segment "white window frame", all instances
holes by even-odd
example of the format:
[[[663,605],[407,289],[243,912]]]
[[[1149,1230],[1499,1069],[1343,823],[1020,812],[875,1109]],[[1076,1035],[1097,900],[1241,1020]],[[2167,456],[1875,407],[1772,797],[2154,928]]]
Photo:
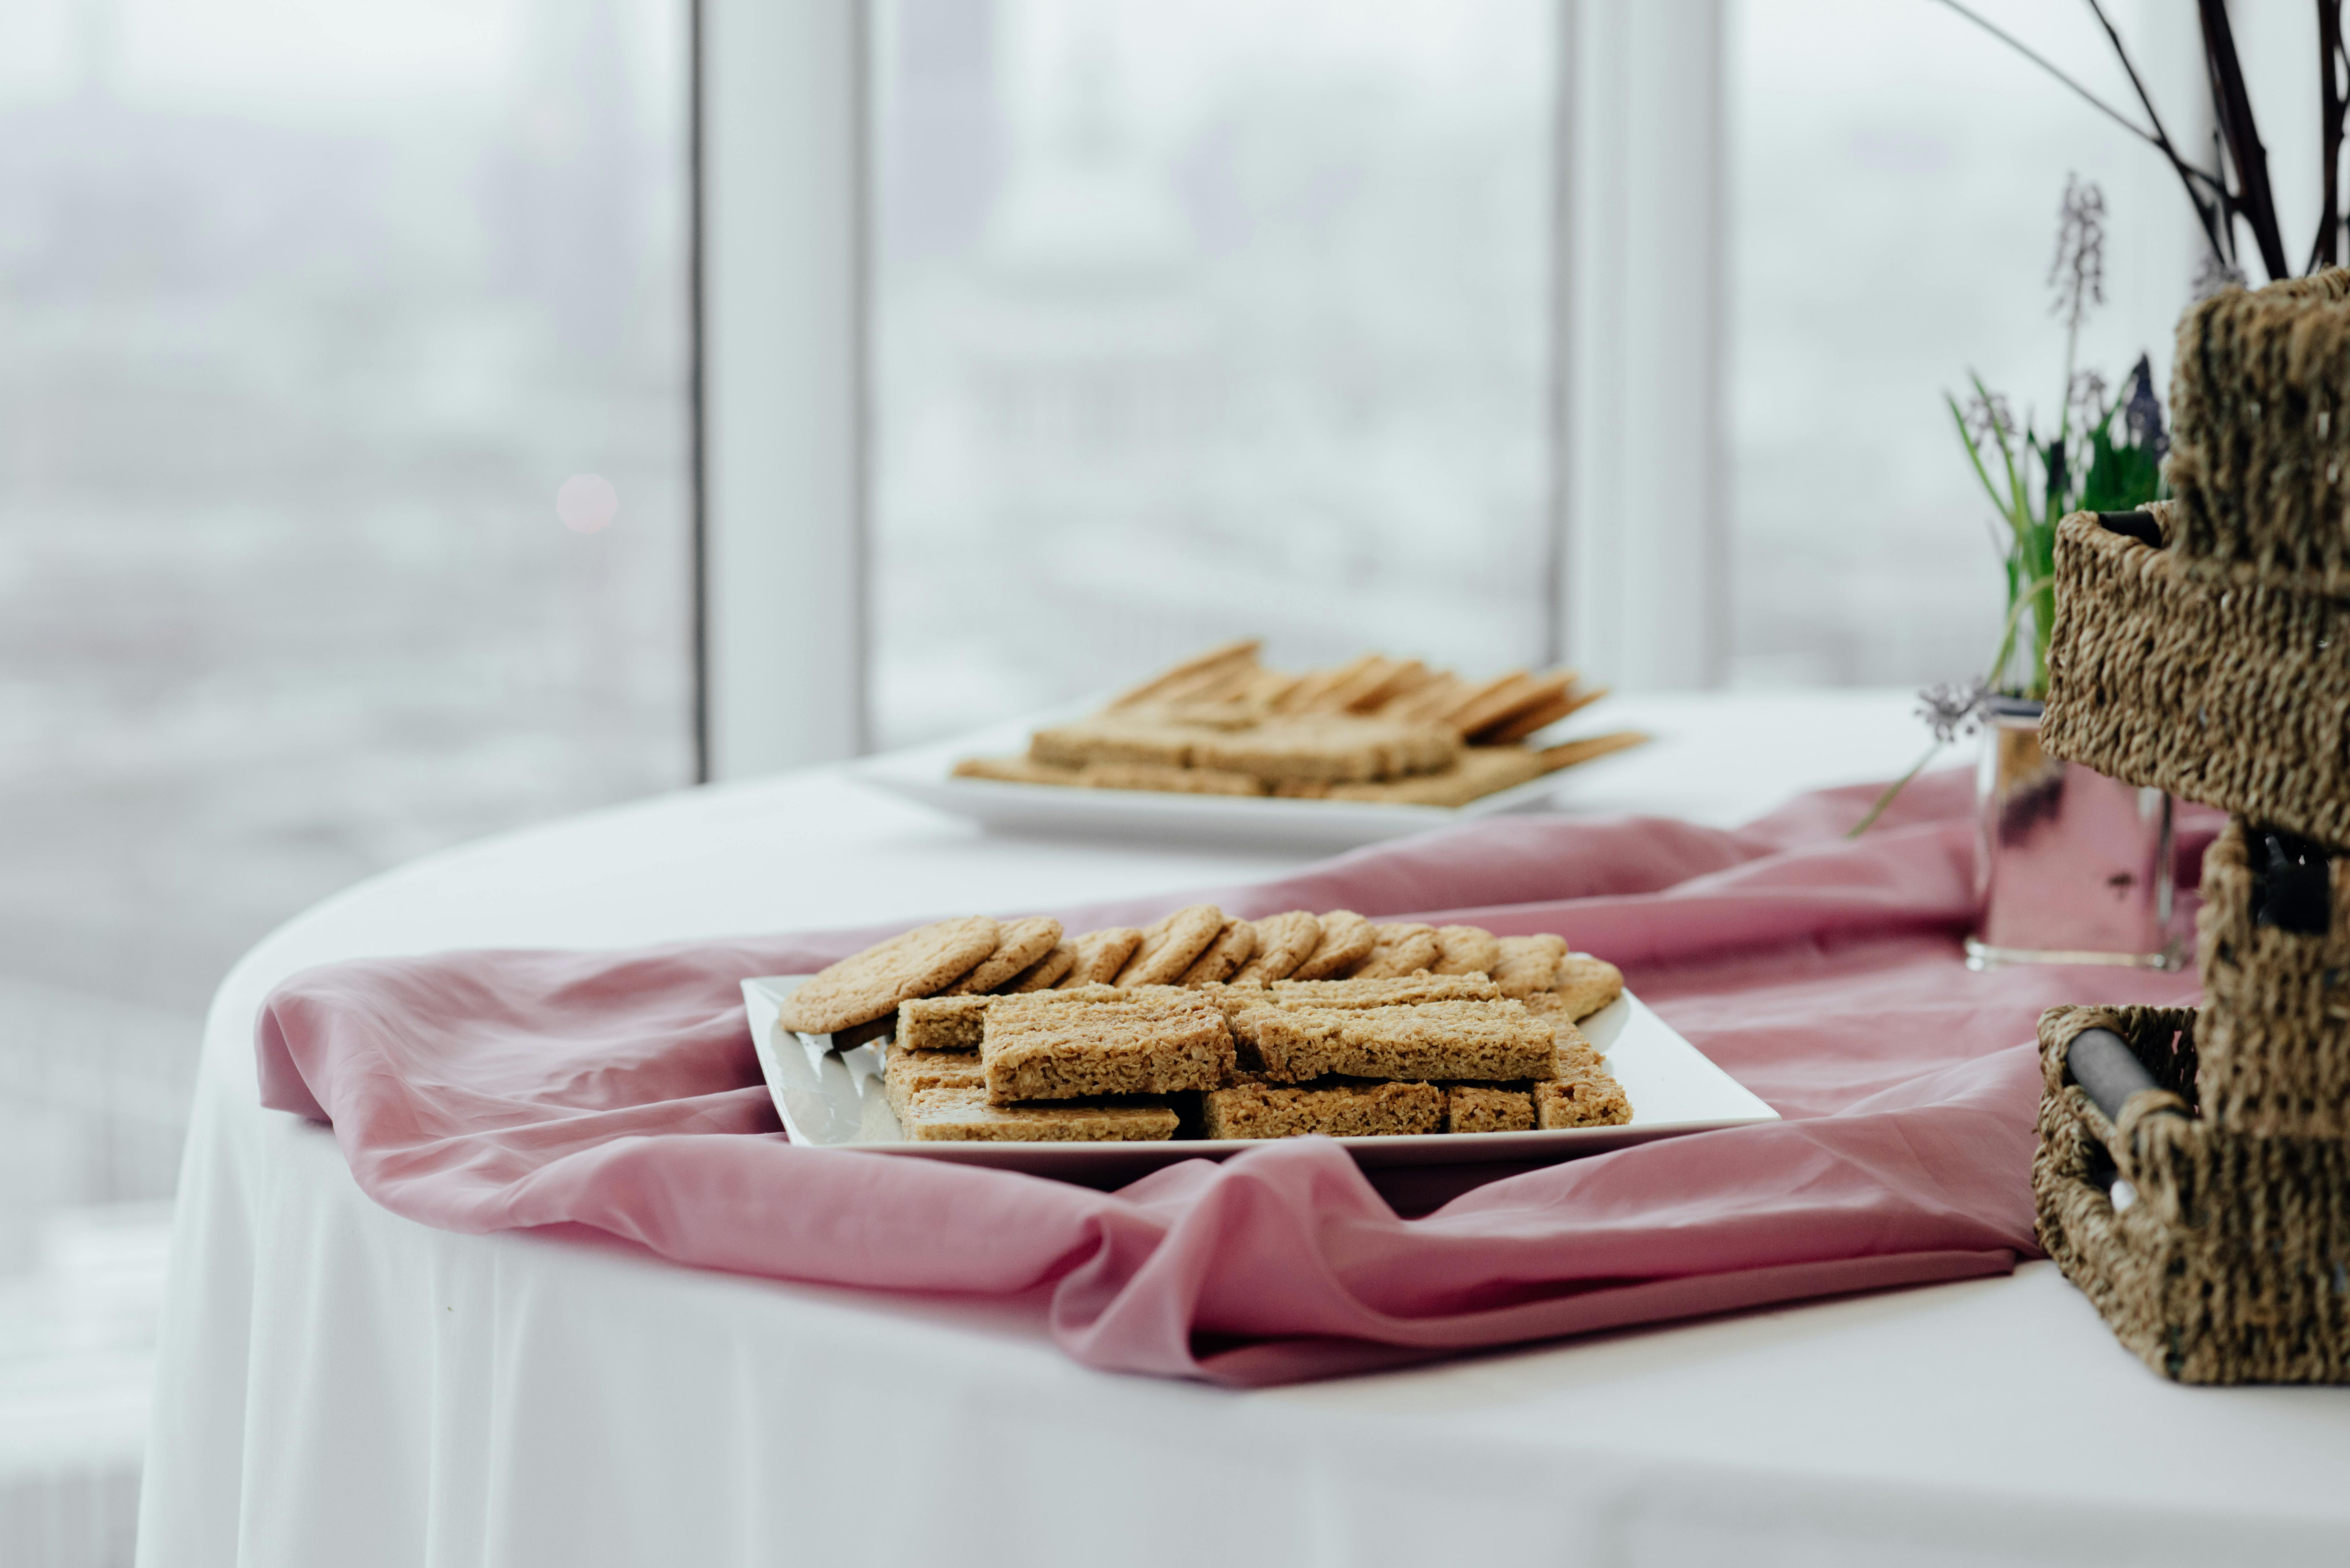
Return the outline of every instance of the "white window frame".
[[[699,724],[706,777],[732,780],[857,755],[867,748],[869,659],[869,6],[866,0],[696,0],[697,393],[700,406]],[[1622,691],[1718,685],[1726,661],[1724,49],[1723,0],[1556,0],[1560,75],[1554,166],[1553,484],[1548,653]]]

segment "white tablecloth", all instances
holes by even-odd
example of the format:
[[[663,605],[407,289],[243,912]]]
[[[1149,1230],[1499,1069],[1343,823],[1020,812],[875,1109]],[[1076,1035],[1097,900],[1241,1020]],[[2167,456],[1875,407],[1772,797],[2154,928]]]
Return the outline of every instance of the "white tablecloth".
[[[213,1006],[181,1199],[139,1542],[143,1564],[476,1565],[972,1563],[2121,1563],[2337,1560],[2350,1554],[2350,1390],[2177,1388],[2130,1359],[2048,1264],[2013,1276],[1625,1334],[1327,1384],[1247,1393],[1097,1373],[1067,1361],[1040,1334],[1032,1304],[900,1299],[686,1271],[619,1248],[522,1235],[463,1238],[392,1217],[359,1192],[327,1130],[256,1107],[249,1038],[260,998],[293,969],[350,955],[471,945],[602,945],[1059,903],[1274,875],[1296,863],[1280,856],[991,839],[822,770],[613,810],[426,859],[334,898],[273,935],[230,975]],[[1921,739],[1899,696],[1626,700],[1611,706],[1667,739],[1569,784],[1568,805],[1742,821],[1803,786],[1890,775],[1914,761]]]

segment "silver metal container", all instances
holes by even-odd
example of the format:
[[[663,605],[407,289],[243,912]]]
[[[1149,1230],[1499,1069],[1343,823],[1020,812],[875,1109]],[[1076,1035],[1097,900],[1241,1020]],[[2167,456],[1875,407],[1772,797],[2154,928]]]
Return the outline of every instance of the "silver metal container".
[[[2095,963],[2167,970],[2180,967],[2185,948],[2173,919],[2172,802],[2164,791],[2132,786],[2041,752],[2038,735],[2041,703],[1994,697],[1984,716],[1984,747],[1978,780],[1977,894],[1981,911],[1977,931],[1965,944],[1969,966],[1979,970],[2012,963]]]

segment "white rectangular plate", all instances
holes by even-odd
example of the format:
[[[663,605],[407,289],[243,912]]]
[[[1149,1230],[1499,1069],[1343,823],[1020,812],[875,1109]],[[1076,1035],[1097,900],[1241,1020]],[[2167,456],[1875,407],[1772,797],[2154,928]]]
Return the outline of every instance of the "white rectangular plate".
[[[1253,1139],[1107,1143],[905,1141],[883,1094],[880,1042],[836,1052],[829,1037],[785,1030],[778,1016],[782,1000],[807,976],[751,978],[742,982],[754,1039],[768,1086],[794,1143],[986,1165],[1082,1180],[1143,1171],[1189,1158],[1222,1158],[1259,1145]],[[1777,1115],[1628,993],[1580,1024],[1631,1099],[1633,1119],[1623,1126],[1508,1133],[1338,1138],[1365,1168],[1496,1161],[1555,1161],[1662,1137],[1778,1120]]]
[[[850,769],[850,777],[996,832],[1340,849],[1397,838],[1498,814],[1544,809],[1569,781],[1625,753],[1612,753],[1486,796],[1458,808],[1349,801],[1220,796],[1030,784],[953,776],[950,769],[962,756],[1021,753],[1033,728],[1086,711],[1090,708],[1032,718],[962,738],[879,756]]]

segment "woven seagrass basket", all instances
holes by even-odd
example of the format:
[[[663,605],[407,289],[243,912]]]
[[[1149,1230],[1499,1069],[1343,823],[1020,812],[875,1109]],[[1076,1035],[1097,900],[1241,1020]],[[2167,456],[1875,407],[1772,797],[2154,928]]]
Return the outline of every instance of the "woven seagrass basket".
[[[2044,1088],[2033,1179],[2042,1245],[2098,1307],[2124,1343],[2159,1372],[2186,1382],[2350,1382],[2350,859],[2330,863],[2324,929],[2300,932],[2262,919],[2264,887],[2242,824],[2233,823],[2206,855],[2199,926],[2204,1009],[2054,1008],[2041,1020]],[[2086,1028],[2114,1030],[2155,1080],[2109,1119],[2066,1074],[2066,1051]]]
[[[2350,1139],[2238,1130],[2192,1115],[2198,1014],[2194,1010],[2058,1007],[2043,1016],[2040,1036],[2045,1083],[2033,1176],[2041,1245],[2091,1300],[2126,1346],[2162,1375],[2186,1383],[2350,1383]],[[2131,1096],[2114,1123],[2065,1075],[2065,1054],[2074,1035],[2090,1027],[2109,1028],[2123,1037],[2161,1085]]]
[[[2191,557],[2330,579],[2334,589],[2350,589],[2350,268],[2249,290],[2227,289],[2190,308],[2178,324],[2172,384],[2175,441],[2164,471],[2178,500],[2178,545]]]
[[[2128,514],[2069,515],[2059,526],[2043,749],[2124,781],[2226,807],[2236,818],[2206,855],[2198,928],[2202,1010],[2052,1008],[2039,1029],[2044,1081],[2033,1180],[2042,1244],[2135,1352],[2163,1374],[2185,1382],[2350,1382],[2350,270],[2208,299],[2182,319],[2172,386],[2178,436],[2165,472],[2177,498]]]
[[[2157,787],[2336,846],[2350,846],[2350,575],[2337,587],[2314,575],[2191,555],[2179,540],[2180,501],[2116,516],[2078,513],[2062,521],[2055,545],[2055,609],[2048,653],[2050,690],[2039,733],[2043,749],[2134,784]]]

